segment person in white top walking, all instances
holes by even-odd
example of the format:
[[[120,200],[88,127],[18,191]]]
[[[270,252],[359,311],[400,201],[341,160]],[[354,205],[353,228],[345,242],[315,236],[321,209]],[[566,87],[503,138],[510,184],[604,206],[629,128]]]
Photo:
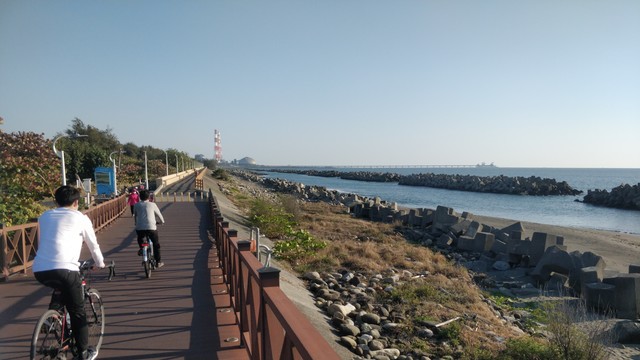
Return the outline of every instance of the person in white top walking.
[[[149,201],[150,192],[144,189],[140,191],[140,201],[134,205],[135,228],[137,235],[137,239],[139,247],[138,255],[142,255],[142,246],[145,236],[148,236],[151,240],[153,244],[153,250],[158,269],[159,268],[165,265],[161,260],[160,246],[157,228],[157,222],[164,224],[164,219],[158,207],[155,203]]]
[[[38,250],[32,268],[36,280],[45,285],[54,289],[49,308],[59,310],[62,306],[66,307],[71,319],[71,326],[76,342],[78,359],[94,359],[97,354],[94,349],[88,349],[88,332],[81,281],[79,270],[79,260],[83,243],[87,245],[93,259],[95,267],[105,268],[104,258],[99,246],[91,220],[77,209],[80,196],[79,189],[69,186],[62,186],[55,191],[55,201],[58,207],[43,213],[38,219],[39,227],[39,239]]]

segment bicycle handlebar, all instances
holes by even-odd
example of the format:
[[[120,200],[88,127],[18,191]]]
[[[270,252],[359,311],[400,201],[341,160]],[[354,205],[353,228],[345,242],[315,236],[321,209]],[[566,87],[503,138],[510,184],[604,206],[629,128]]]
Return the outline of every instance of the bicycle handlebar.
[[[93,261],[89,260],[86,260],[81,262],[79,267],[81,272],[85,272],[93,267]],[[104,266],[109,269],[109,271],[108,280],[111,281],[116,274],[115,269],[115,262],[112,260],[109,265]]]

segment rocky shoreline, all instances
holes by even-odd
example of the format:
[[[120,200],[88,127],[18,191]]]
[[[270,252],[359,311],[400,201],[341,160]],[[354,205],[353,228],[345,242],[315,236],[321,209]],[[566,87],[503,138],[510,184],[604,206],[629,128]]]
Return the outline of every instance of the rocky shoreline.
[[[527,177],[489,176],[437,174],[430,173],[403,175],[387,172],[383,173],[363,171],[351,172],[308,170],[293,170],[271,169],[270,172],[292,173],[323,177],[337,177],[342,179],[372,182],[396,182],[400,185],[428,187],[462,191],[517,195],[542,196],[567,195],[579,195],[583,191],[574,189],[565,181],[559,182],[554,179],[544,178],[533,176]]]

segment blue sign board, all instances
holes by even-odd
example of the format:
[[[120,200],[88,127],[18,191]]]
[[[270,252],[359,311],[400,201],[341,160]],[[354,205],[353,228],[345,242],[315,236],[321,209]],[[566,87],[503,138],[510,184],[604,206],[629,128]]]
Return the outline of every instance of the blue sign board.
[[[115,194],[115,181],[114,172],[113,168],[103,167],[97,167],[95,170],[95,182],[98,195],[106,195],[110,196]]]

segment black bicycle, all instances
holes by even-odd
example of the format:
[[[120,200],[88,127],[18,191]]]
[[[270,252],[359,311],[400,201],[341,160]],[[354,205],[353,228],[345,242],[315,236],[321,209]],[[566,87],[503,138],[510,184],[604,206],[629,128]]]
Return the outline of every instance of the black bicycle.
[[[65,360],[68,354],[77,357],[74,337],[71,330],[70,320],[65,306],[60,310],[48,310],[39,318],[32,337],[30,353],[30,359],[54,360]],[[80,264],[80,274],[82,281],[82,290],[84,294],[85,309],[89,334],[89,345],[98,352],[102,344],[105,327],[105,314],[102,298],[97,289],[90,287],[87,275],[92,266],[92,262],[84,261]],[[115,264],[113,260],[108,266],[109,272],[108,280],[112,279],[115,274]]]

